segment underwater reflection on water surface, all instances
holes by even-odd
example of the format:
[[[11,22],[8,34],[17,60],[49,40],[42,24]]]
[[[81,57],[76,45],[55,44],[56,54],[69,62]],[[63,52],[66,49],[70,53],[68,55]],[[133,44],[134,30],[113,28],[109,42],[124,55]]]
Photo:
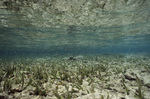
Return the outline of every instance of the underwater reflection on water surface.
[[[150,23],[146,22],[148,23],[134,24],[133,24],[129,26],[124,26],[104,27],[89,27],[69,26],[64,26],[60,28],[5,28],[1,27],[0,42],[0,50],[1,52],[14,53],[20,52],[40,53],[59,54],[70,53],[74,54],[91,53],[95,54],[108,53],[145,53],[143,52],[148,53],[150,52],[149,48],[150,41],[150,37],[148,25]]]

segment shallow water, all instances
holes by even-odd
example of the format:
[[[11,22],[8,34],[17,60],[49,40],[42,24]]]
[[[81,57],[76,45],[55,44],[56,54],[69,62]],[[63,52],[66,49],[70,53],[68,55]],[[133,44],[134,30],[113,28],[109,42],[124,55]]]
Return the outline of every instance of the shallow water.
[[[140,17],[146,15],[146,16],[150,15],[149,7],[140,7],[142,8],[131,11],[117,12],[102,11],[101,13],[103,14],[101,18],[106,18],[106,21],[101,21],[107,23],[103,23],[104,25],[95,26],[87,25],[65,25],[59,24],[50,28],[51,27],[41,27],[30,25],[35,22],[29,20],[25,20],[23,15],[17,14],[1,13],[1,7],[0,10],[0,97],[3,96],[15,97],[34,98],[38,96],[42,95],[44,99],[47,98],[56,98],[54,91],[58,88],[63,92],[62,96],[66,99],[67,98],[63,96],[66,94],[66,86],[73,88],[75,83],[77,83],[80,81],[81,88],[75,92],[69,91],[78,99],[84,99],[88,98],[92,99],[98,97],[97,99],[108,96],[112,99],[136,99],[132,97],[134,97],[137,93],[138,86],[135,87],[137,76],[142,80],[142,91],[144,94],[145,99],[149,99],[150,96],[149,93],[150,84],[149,84],[150,70],[150,22],[149,18],[145,17],[145,19],[141,20]],[[18,84],[14,83],[15,87],[13,87],[8,90],[4,89],[5,83],[2,82],[12,81],[14,82],[20,79],[22,78]],[[37,93],[38,86],[35,90],[33,83],[37,86],[37,84],[41,81],[40,85],[42,90],[46,90],[44,96],[40,93],[42,92]],[[129,21],[134,18],[132,16],[137,15],[136,19],[129,24],[123,21]],[[126,15],[131,16],[129,20],[120,18],[118,18]],[[124,90],[126,85],[130,90],[129,94]],[[24,80],[26,85],[33,85],[28,87],[23,88]],[[39,16],[37,24],[40,21],[47,21],[45,20],[40,20]],[[111,24],[108,24],[107,20],[112,18],[109,23]],[[9,74],[9,71],[12,71],[8,77],[5,75]],[[19,87],[22,82],[22,86],[23,90]],[[5,93],[13,93],[9,95],[5,95]],[[46,77],[51,81],[44,80]],[[124,85],[122,84],[123,80],[126,81]],[[138,14],[139,12],[143,12],[143,14]],[[87,91],[86,94],[82,92]],[[19,95],[21,91],[21,96]],[[79,79],[81,76],[81,80]],[[56,87],[55,89],[52,87]],[[93,91],[91,90],[93,87]],[[8,23],[10,24],[3,24]],[[46,82],[48,85],[47,87]]]
[[[132,24],[122,25],[120,24],[111,26],[107,25],[101,26],[83,26],[69,25],[71,26],[63,25],[59,25],[59,27],[54,28],[30,26],[31,21],[27,20],[19,20],[19,17],[24,15],[12,14],[0,13],[1,15],[0,19],[2,20],[4,19],[9,22],[13,26],[5,27],[2,25],[3,23],[0,24],[0,57],[17,56],[26,56],[31,55],[36,56],[41,55],[45,56],[56,55],[68,55],[95,54],[133,54],[144,53],[149,54],[150,52],[150,30],[149,26],[150,24],[150,20],[148,19],[145,21],[138,21]],[[149,14],[149,10],[146,6],[146,8],[142,8],[137,11],[123,12],[105,12],[106,15],[110,15],[110,17],[118,17],[119,15],[123,15],[127,13],[134,14],[136,14],[142,11],[147,13],[148,14]],[[2,16],[7,16],[7,18],[3,18]],[[123,22],[118,22],[121,23]]]
[[[146,22],[148,23],[142,23],[140,27],[145,29],[141,30],[136,31],[138,32],[133,33],[139,26],[136,25],[138,24],[134,24],[129,27],[130,26],[125,26],[103,27],[88,27],[70,26],[66,26],[59,28],[6,28],[2,27],[0,28],[1,32],[0,39],[0,48],[1,56],[6,55],[13,55],[17,54],[21,55],[26,54],[46,54],[50,55],[65,54],[100,54],[131,53],[150,53],[150,35],[148,31],[149,29],[145,27],[150,23]]]

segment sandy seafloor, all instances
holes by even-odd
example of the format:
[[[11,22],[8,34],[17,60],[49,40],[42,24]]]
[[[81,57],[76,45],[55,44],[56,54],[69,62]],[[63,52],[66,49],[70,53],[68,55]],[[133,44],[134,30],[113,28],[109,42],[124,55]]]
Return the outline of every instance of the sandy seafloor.
[[[74,56],[49,57],[41,58],[30,58],[8,59],[10,60],[4,59],[0,59],[0,99],[150,99],[150,55],[146,54],[128,54],[124,55],[94,55],[86,56],[82,55]]]

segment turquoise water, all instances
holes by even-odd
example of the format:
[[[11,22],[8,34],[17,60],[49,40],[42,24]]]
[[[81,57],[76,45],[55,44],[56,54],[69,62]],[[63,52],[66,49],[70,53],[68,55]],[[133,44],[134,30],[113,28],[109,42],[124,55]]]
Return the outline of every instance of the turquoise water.
[[[135,54],[140,53],[144,53],[149,54],[150,52],[150,29],[148,28],[149,22],[145,22],[141,23],[121,26],[105,27],[95,27],[90,26],[86,27],[82,26],[63,26],[60,28],[29,28],[30,27],[22,28],[24,27],[16,28],[12,28],[0,27],[0,56],[3,57],[11,56],[16,55],[20,56],[37,55],[35,56],[42,55],[66,55],[71,54],[75,55],[90,54],[127,54],[131,53]],[[138,29],[138,28],[142,28],[143,29]]]
[[[149,54],[150,52],[150,20],[145,18],[146,19],[141,20],[139,19],[141,14],[137,14],[141,12],[143,12],[147,17],[149,14],[149,6],[136,10],[127,12],[108,12],[106,11],[102,13],[105,15],[111,15],[108,17],[113,18],[120,16],[118,15],[132,14],[137,15],[137,22],[131,24],[123,25],[120,24],[116,25],[111,25],[93,26],[89,26],[63,25],[59,25],[61,26],[56,28],[42,27],[36,27],[31,25],[31,23],[35,23],[28,20],[24,20],[20,18],[25,16],[24,15],[0,13],[0,18],[1,22],[6,21],[6,23],[8,22],[10,26],[6,26],[4,27],[3,23],[0,23],[0,57],[21,56],[41,56],[41,55],[45,56],[66,55],[99,54],[135,54],[142,53]],[[0,9],[1,12],[4,11]],[[122,22],[117,22],[120,23]]]

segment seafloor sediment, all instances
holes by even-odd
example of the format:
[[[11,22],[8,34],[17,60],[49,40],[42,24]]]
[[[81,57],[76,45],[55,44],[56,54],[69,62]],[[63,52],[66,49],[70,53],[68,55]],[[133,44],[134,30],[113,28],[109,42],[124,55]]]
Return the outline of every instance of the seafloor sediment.
[[[0,66],[0,98],[11,99],[150,99],[150,59],[150,55],[102,55],[100,56],[87,56],[65,57],[67,58],[61,57],[40,58],[34,59],[33,58],[12,60],[1,59]]]

